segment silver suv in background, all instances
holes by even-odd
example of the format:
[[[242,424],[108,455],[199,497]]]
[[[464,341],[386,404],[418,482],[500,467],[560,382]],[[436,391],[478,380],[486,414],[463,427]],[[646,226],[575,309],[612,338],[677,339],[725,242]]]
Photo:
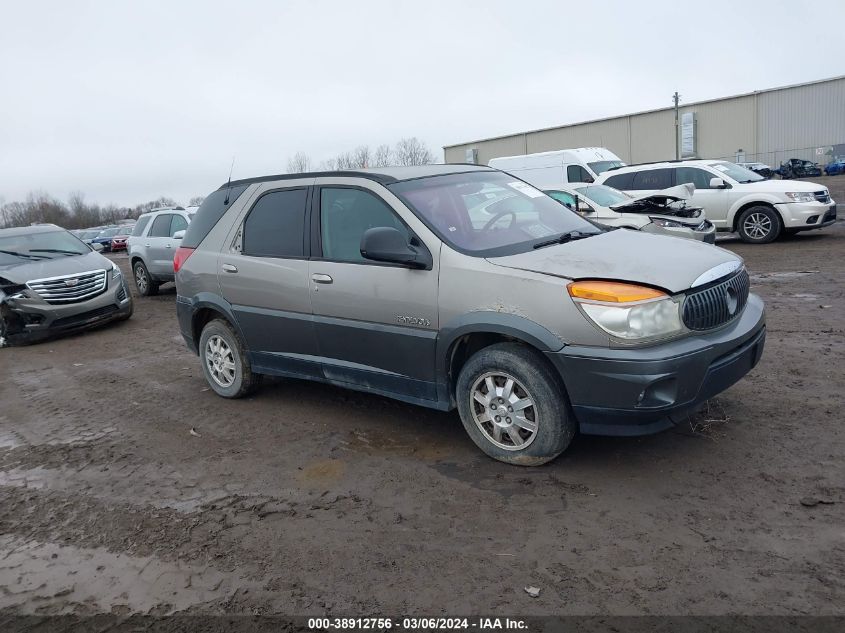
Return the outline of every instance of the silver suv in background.
[[[208,384],[220,397],[238,398],[255,389],[263,373],[315,380],[442,410],[457,409],[467,434],[488,456],[514,464],[535,465],[551,460],[567,447],[576,432],[633,436],[669,428],[707,399],[730,387],[758,363],[765,340],[764,303],[749,291],[749,277],[740,258],[726,250],[696,241],[626,230],[607,230],[590,222],[527,183],[496,169],[469,165],[427,166],[273,176],[232,182],[206,197],[176,254],[177,316],[186,345],[198,354]],[[479,208],[479,195],[497,200],[496,209]]]
[[[6,343],[31,342],[57,333],[89,327],[110,321],[127,319],[132,315],[133,304],[120,270],[116,265],[66,230],[54,225],[33,226],[0,230],[0,346]]]
[[[134,229],[127,242],[127,250],[134,278],[140,296],[148,296],[157,294],[161,284],[174,280],[173,258],[193,215],[181,208],[157,209],[139,216]]]

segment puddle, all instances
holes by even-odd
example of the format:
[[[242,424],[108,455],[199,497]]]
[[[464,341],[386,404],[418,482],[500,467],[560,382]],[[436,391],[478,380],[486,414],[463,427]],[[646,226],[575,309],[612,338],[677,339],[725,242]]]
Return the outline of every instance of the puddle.
[[[237,588],[241,591],[251,586],[236,575],[228,575],[206,566],[197,566],[176,562],[165,562],[153,557],[136,557],[112,553],[101,549],[90,549],[21,540],[10,536],[0,536],[0,549],[5,553],[0,562],[0,609],[11,608],[18,614],[46,613],[50,614],[75,613],[87,608],[90,612],[127,614],[142,613],[170,614],[232,595]]]
[[[313,462],[303,468],[298,477],[301,481],[326,483],[334,481],[340,478],[345,470],[345,463],[339,460],[333,459],[324,460]]]

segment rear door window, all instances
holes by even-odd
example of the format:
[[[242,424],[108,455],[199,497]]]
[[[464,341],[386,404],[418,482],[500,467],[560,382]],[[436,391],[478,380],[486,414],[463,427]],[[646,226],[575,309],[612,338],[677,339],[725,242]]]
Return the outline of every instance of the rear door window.
[[[631,189],[636,190],[661,190],[672,186],[672,169],[650,169],[635,173],[633,180]]]
[[[270,192],[261,196],[251,209],[244,223],[242,253],[248,256],[286,258],[303,258],[304,254],[306,204],[308,191],[307,187]]]
[[[161,214],[156,217],[151,227],[148,237],[170,237],[170,230],[172,218],[172,214]]]

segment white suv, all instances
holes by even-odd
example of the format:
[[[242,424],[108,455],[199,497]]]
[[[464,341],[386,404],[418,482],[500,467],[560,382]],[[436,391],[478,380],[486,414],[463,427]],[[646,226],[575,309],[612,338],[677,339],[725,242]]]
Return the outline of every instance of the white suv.
[[[708,219],[715,225],[718,231],[737,232],[744,241],[754,243],[769,243],[782,234],[793,234],[803,230],[817,229],[836,222],[836,206],[826,187],[813,183],[797,181],[767,180],[751,171],[730,162],[715,160],[685,160],[620,167],[600,174],[596,182],[639,196],[680,184],[691,183],[696,186],[690,205],[703,207]]]

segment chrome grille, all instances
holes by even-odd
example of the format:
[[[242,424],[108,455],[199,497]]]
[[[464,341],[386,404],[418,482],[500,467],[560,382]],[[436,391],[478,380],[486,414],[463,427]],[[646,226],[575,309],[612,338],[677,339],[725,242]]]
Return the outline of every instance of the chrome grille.
[[[707,330],[724,325],[740,315],[746,304],[748,297],[750,285],[747,271],[744,268],[735,275],[727,280],[698,291],[688,294],[683,304],[683,320],[686,326],[693,330]]]
[[[831,200],[829,193],[826,189],[822,191],[817,191],[813,194],[816,200],[822,203],[829,203]]]
[[[26,285],[49,304],[64,304],[80,302],[100,294],[105,291],[107,282],[107,270],[96,270],[75,274],[29,281]]]

